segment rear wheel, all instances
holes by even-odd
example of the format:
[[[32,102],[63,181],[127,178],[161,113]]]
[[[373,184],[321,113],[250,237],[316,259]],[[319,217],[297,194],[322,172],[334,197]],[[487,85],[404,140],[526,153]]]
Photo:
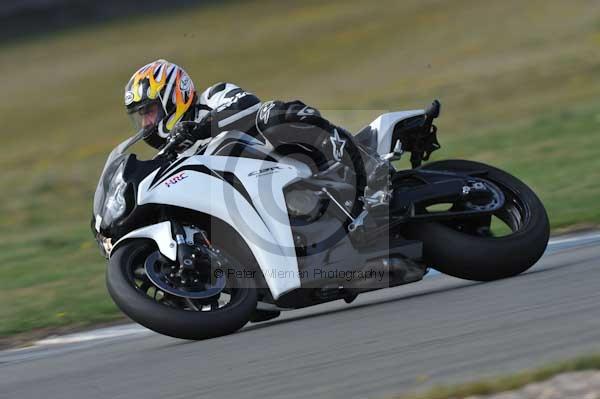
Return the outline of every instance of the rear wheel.
[[[421,240],[424,246],[424,260],[434,268],[446,274],[465,279],[481,281],[488,281],[513,276],[523,272],[535,264],[544,253],[549,239],[549,222],[544,206],[532,190],[517,178],[497,168],[478,162],[459,160],[447,160],[424,165],[423,169],[464,173],[485,171],[481,178],[490,181],[502,190],[505,197],[505,205],[493,213],[493,217],[469,218],[441,223],[417,223],[407,226],[405,231],[406,237]],[[501,234],[495,233],[493,220],[501,221],[504,225]]]
[[[241,278],[234,273],[220,278],[219,283],[208,287],[204,290],[194,289],[188,285],[182,289],[176,290],[174,285],[165,278],[158,283],[162,269],[168,274],[168,269],[173,266],[164,265],[153,242],[146,240],[132,240],[117,248],[111,256],[106,275],[108,291],[116,304],[125,314],[138,323],[154,331],[177,338],[197,340],[220,336],[235,332],[247,323],[257,304],[257,295],[254,281],[250,278]],[[229,258],[228,270],[235,266],[233,258]],[[153,272],[148,274],[149,266]]]

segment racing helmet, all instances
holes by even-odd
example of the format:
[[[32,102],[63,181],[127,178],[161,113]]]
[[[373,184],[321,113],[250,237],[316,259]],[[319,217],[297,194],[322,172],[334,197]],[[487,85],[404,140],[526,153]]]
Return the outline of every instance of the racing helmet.
[[[133,123],[136,130],[144,129],[146,134],[144,140],[151,146],[158,149],[165,145],[166,139],[176,123],[182,120],[193,120],[194,106],[197,95],[193,82],[187,73],[180,67],[163,59],[159,59],[142,67],[134,73],[125,87],[124,100],[127,112]]]

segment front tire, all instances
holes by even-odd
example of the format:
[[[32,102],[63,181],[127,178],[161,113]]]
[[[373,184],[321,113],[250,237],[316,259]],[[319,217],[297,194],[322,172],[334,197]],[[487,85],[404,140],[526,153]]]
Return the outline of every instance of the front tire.
[[[107,286],[109,293],[116,304],[125,314],[138,323],[156,332],[173,337],[192,340],[200,340],[230,334],[242,328],[249,320],[257,304],[257,291],[253,280],[249,278],[234,278],[235,292],[235,301],[230,305],[210,311],[178,309],[172,305],[182,302],[180,298],[172,298],[168,301],[156,301],[156,292],[153,298],[146,293],[147,289],[142,290],[135,285],[133,271],[157,250],[153,242],[146,240],[132,240],[118,247],[111,256],[106,275]]]
[[[411,224],[405,231],[406,236],[423,242],[424,260],[432,267],[446,274],[459,278],[478,281],[489,281],[518,275],[533,266],[545,252],[549,238],[549,221],[543,205],[534,192],[525,184],[513,176],[499,169],[482,163],[462,160],[446,160],[425,165],[423,169],[467,173],[477,171],[487,171],[483,178],[499,186],[506,195],[506,205],[500,210],[505,218],[513,217],[511,234],[500,237],[476,234],[477,229],[459,229],[460,222]]]

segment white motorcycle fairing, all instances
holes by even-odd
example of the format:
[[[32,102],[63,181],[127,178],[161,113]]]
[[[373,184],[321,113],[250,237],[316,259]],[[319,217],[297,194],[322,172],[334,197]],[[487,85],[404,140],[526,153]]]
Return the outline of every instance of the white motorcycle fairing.
[[[203,155],[192,155],[195,148],[186,153],[165,170],[158,169],[145,178],[138,186],[137,204],[164,204],[194,210],[220,219],[232,227],[245,241],[259,265],[272,296],[276,301],[281,295],[301,286],[295,248],[283,191],[284,187],[298,180],[311,177],[310,167],[293,159],[281,158],[276,162],[265,160],[240,157],[210,155],[240,139],[262,148],[262,143],[241,132],[231,131],[222,133],[210,141]],[[392,151],[393,132],[397,123],[409,118],[424,114],[425,110],[414,110],[382,114],[369,125],[378,153],[384,155]],[[148,238],[155,241],[161,253],[171,260],[176,260],[177,245],[172,236],[170,223],[165,222],[131,231],[112,246],[112,251],[125,240],[132,238]],[[233,174],[238,184],[233,185],[224,177],[226,173]],[[268,152],[268,148],[264,146],[263,151]]]
[[[310,170],[301,164],[283,160],[276,162],[246,158],[208,155],[197,155],[181,158],[164,171],[158,169],[145,178],[138,187],[137,204],[164,204],[194,210],[220,219],[235,229],[246,243],[257,261],[274,300],[285,293],[300,287],[298,264],[283,191],[284,186],[311,175]],[[114,244],[113,250],[126,239],[145,237],[156,241],[160,251],[171,260],[175,260],[177,245],[173,239],[169,221],[132,231]],[[232,173],[239,183],[235,187],[224,178],[226,173]]]

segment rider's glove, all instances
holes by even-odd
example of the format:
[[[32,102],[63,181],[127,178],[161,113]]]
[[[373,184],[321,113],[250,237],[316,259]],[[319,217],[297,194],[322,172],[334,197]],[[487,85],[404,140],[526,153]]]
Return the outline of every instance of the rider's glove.
[[[176,152],[180,153],[188,149],[197,141],[211,137],[211,118],[207,117],[198,122],[192,121],[183,121],[176,124],[170,134],[168,140],[169,143],[174,142],[173,146]]]

